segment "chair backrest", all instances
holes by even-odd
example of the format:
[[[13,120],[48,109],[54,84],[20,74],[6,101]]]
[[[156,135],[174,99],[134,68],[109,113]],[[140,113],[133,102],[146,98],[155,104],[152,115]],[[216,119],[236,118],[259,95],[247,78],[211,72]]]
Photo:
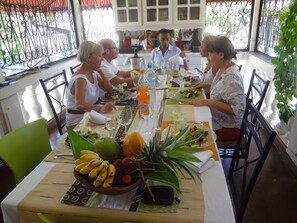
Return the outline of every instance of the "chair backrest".
[[[70,70],[72,75],[73,75],[78,67],[82,65],[80,64],[74,66],[70,66]]]
[[[252,75],[247,93],[247,100],[250,99],[252,99],[253,103],[256,107],[259,111],[260,110],[264,99],[269,86],[270,82],[269,80],[265,80],[260,76],[256,73],[256,69],[254,69],[252,73]]]
[[[65,104],[66,100],[68,83],[65,70],[61,70],[63,71],[49,78],[45,79],[41,79],[39,80],[49,104],[52,110],[60,135],[62,135],[65,131],[66,133],[65,125],[66,127],[66,106]]]
[[[51,151],[51,148],[48,134],[47,123],[45,119],[40,119],[30,123],[22,126],[10,132],[4,136],[0,140],[0,158],[10,169],[13,173],[15,180],[16,184],[20,183]]]
[[[237,148],[240,148],[240,144],[244,139],[246,146],[244,151],[245,155],[244,159],[240,158],[241,153],[241,149],[235,149],[230,166],[228,177],[229,184],[231,189],[236,210],[236,222],[242,222],[245,210],[249,199],[257,179],[275,139],[276,133],[268,124],[255,105],[249,100],[248,100],[243,120],[242,122],[240,134],[237,143]],[[238,179],[242,177],[242,182]]]

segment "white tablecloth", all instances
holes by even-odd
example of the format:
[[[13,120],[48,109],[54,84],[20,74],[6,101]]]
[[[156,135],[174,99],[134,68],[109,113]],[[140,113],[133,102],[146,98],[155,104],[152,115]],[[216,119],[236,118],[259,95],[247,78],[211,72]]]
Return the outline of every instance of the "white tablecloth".
[[[223,170],[221,163],[221,161],[215,161],[213,166],[209,169],[201,174],[205,206],[205,223],[230,223],[235,222],[232,206]],[[17,206],[22,199],[31,191],[56,164],[43,161],[2,201],[1,205],[4,221],[6,223],[19,223]],[[209,107],[195,107],[195,120],[200,121],[211,121],[211,115]],[[159,101],[162,96],[162,91],[157,91],[157,97]],[[139,125],[143,125],[142,120]]]

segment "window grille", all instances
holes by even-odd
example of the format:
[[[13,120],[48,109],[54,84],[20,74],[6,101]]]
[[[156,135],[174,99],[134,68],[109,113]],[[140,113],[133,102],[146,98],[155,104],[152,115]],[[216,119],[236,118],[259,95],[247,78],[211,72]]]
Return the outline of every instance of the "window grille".
[[[54,1],[40,0],[16,0],[12,1],[0,1],[0,63],[7,76],[42,65],[46,64],[66,58],[76,54],[77,46],[71,7],[67,0],[58,0]]]
[[[272,57],[276,56],[274,52],[274,47],[278,44],[279,28],[278,16],[279,10],[280,10],[284,7],[289,5],[292,0],[263,0],[262,2],[260,15],[260,19],[258,29],[257,42],[256,51],[257,51]]]
[[[206,17],[206,23],[205,32],[214,35],[226,35],[232,41],[234,45],[237,50],[248,50],[249,47],[250,31],[252,11],[252,0],[246,0],[236,1],[231,0],[227,1],[217,0],[207,0]]]

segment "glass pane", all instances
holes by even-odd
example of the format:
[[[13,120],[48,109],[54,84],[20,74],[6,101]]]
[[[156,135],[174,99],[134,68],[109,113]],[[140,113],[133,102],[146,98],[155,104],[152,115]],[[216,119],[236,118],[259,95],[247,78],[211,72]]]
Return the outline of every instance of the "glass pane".
[[[190,7],[190,20],[199,20],[200,18],[200,7]]]
[[[160,0],[158,1],[160,6],[168,5],[168,0]]]
[[[157,2],[156,4],[156,0],[146,0],[147,4],[147,6],[156,6]]]
[[[117,7],[126,7],[126,1],[124,0],[125,1],[121,0],[117,0]]]
[[[200,4],[200,0],[190,0],[190,4]]]
[[[177,2],[178,5],[183,5],[188,3],[188,1],[186,0],[178,0],[178,4]]]
[[[168,13],[169,15],[168,9],[164,8],[160,9],[159,10],[159,21],[168,21],[169,20],[168,15],[169,17]]]
[[[138,0],[128,0],[128,7],[137,7],[138,6],[137,1]]]
[[[128,9],[129,17],[129,22],[138,22],[138,10],[136,9],[130,9],[129,11]]]
[[[178,20],[187,20],[187,7],[181,7],[179,8],[178,9]]]
[[[118,22],[127,22],[127,15],[126,10],[117,10],[118,20]]]
[[[150,22],[157,21],[157,20],[156,17],[157,19],[156,13],[156,9],[148,9],[147,12],[147,21]]]

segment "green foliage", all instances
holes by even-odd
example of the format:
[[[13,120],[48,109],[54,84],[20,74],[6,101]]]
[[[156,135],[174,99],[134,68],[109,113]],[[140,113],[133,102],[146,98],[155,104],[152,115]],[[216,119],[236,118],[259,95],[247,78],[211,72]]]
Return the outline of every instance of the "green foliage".
[[[292,101],[296,98],[295,87],[296,89],[297,67],[297,18],[297,0],[293,0],[289,6],[284,8],[280,11],[278,15],[280,27],[280,33],[278,41],[278,45],[274,49],[277,56],[272,59],[272,63],[276,65],[275,70],[274,83],[276,91],[277,106],[279,110],[281,119],[288,123],[288,121],[294,114],[296,109],[296,105],[292,105]]]

